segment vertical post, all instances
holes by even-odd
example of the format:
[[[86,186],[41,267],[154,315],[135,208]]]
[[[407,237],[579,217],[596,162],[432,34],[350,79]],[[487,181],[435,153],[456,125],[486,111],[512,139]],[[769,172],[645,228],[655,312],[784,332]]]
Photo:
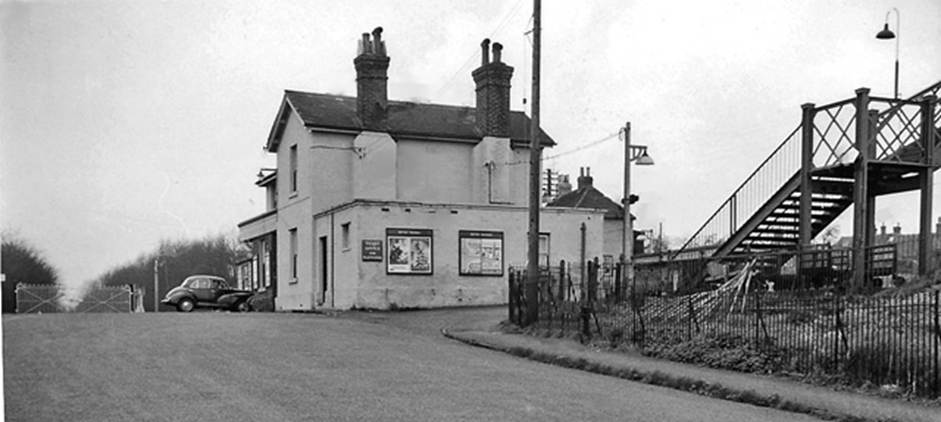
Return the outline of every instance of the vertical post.
[[[517,323],[514,317],[515,299],[515,272],[510,268],[508,276],[508,317],[509,321],[513,323]]]
[[[941,393],[941,384],[938,383],[938,377],[941,372],[941,368],[938,367],[941,360],[941,355],[939,355],[938,344],[941,343],[941,336],[934,335],[936,336],[931,336],[934,340],[934,382],[935,394]],[[935,290],[934,295],[934,312],[931,313],[934,315],[934,333],[941,333],[941,322],[938,321],[938,316],[941,315],[941,310],[938,305],[939,300],[937,299],[941,298],[941,292]]]
[[[631,141],[630,137],[631,129],[631,123],[626,121],[624,129],[624,159],[623,206],[624,213],[622,240],[622,275],[624,279],[624,287],[628,286],[633,287],[634,278],[633,259],[633,223],[630,211],[630,179]]]
[[[617,303],[621,303],[623,299],[623,291],[622,274],[623,270],[622,266],[623,260],[622,256],[620,262],[614,268],[614,276],[615,290],[614,288],[615,302]]]
[[[552,169],[547,167],[546,171],[546,175],[547,179],[546,184],[546,199],[548,203],[552,197],[553,188],[552,175]]]
[[[813,168],[814,120],[816,112],[814,103],[806,103],[801,105],[802,111],[802,136],[800,178],[800,188],[798,245],[797,276],[800,281],[802,276],[804,265],[805,252],[812,240],[812,197],[813,189],[811,175]]]
[[[580,275],[580,279],[579,280],[582,297],[578,299],[583,300],[585,297],[587,288],[586,277],[586,226],[584,222],[580,226]]]
[[[154,306],[153,310],[155,313],[158,312],[159,308],[159,257],[154,259],[153,275],[154,279]]]
[[[540,109],[540,60],[541,38],[541,0],[534,0],[533,13],[533,45],[532,82],[530,138],[530,176],[528,252],[527,296],[534,302],[537,295],[539,275],[538,253],[539,243],[539,208],[540,204],[539,189],[539,183],[541,156],[539,113]],[[535,322],[538,317],[538,310],[533,302],[527,305],[527,324]]]
[[[933,238],[931,228],[933,178],[934,150],[935,143],[934,110],[937,99],[933,94],[925,97],[921,105],[922,125],[922,141],[925,151],[924,163],[926,167],[921,170],[920,179],[920,222],[918,258],[919,266],[918,271],[920,275],[927,275],[932,267]]]
[[[866,226],[869,219],[868,214],[873,211],[868,208],[869,186],[869,174],[868,170],[871,150],[869,146],[870,142],[870,125],[868,121],[869,88],[860,88],[855,91],[857,96],[855,102],[856,119],[855,128],[855,139],[858,155],[855,164],[853,202],[854,206],[853,229],[853,284],[857,287],[861,287],[865,282],[866,270],[867,266],[865,252],[871,241],[867,236],[869,231]]]
[[[588,265],[588,276],[587,291],[588,305],[593,306],[596,300],[597,277],[598,273],[597,258],[594,260],[589,260]]]

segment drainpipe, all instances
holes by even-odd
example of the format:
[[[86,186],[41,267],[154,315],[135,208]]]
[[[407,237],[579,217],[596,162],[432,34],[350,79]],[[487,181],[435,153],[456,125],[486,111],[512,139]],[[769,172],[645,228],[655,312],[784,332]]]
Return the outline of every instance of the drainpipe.
[[[335,302],[335,267],[334,263],[335,241],[335,229],[334,218],[335,214],[331,212],[330,219],[331,231],[329,244],[330,252],[330,283],[331,301],[330,305],[333,309],[336,307]]]

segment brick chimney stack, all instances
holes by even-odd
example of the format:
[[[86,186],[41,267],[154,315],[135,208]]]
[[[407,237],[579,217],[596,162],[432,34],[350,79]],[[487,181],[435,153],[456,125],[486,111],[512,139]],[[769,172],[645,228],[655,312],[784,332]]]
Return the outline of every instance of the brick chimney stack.
[[[357,93],[357,113],[362,122],[365,129],[370,130],[384,131],[387,112],[388,99],[387,92],[387,72],[390,60],[386,53],[385,43],[381,38],[382,28],[378,27],[373,30],[371,39],[369,33],[363,33],[358,48],[358,56],[353,60],[356,71]]]
[[[897,223],[896,226],[893,227],[893,234],[897,235],[901,234],[901,228],[900,223]]]
[[[590,175],[590,167],[580,168],[580,175],[577,180],[578,189],[589,188],[593,186],[593,179]]]
[[[510,104],[510,85],[513,69],[501,61],[502,45],[498,43],[492,43],[492,62],[490,54],[491,43],[489,39],[484,39],[481,44],[482,54],[482,65],[471,73],[476,85],[476,119],[477,127],[483,136],[489,136],[505,138],[509,136]]]

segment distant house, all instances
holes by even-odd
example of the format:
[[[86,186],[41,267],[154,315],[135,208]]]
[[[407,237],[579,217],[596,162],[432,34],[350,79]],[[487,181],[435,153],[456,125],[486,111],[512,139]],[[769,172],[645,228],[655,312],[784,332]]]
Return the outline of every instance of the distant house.
[[[590,174],[590,167],[580,169],[576,190],[564,193],[549,203],[548,207],[556,207],[590,209],[597,209],[604,210],[604,221],[603,228],[604,232],[603,255],[605,262],[617,262],[623,252],[624,224],[624,208],[593,186],[593,178]],[[633,250],[635,255],[644,253],[644,232],[633,230]],[[632,214],[631,219],[637,219]]]
[[[920,237],[919,233],[902,233],[901,225],[894,226],[891,233],[887,232],[886,227],[883,223],[878,232],[874,232],[873,246],[886,245],[892,244],[896,245],[896,255],[898,262],[898,271],[902,273],[908,273],[915,274],[918,270],[918,256]],[[941,262],[941,216],[936,223],[935,231],[932,235],[930,249],[932,255],[932,262],[935,269]],[[853,248],[853,236],[843,236],[831,246],[839,248]]]
[[[355,97],[286,90],[268,137],[266,151],[277,155],[277,169],[260,173],[256,184],[268,192],[267,211],[239,224],[239,238],[254,249],[253,260],[244,266],[242,282],[270,296],[276,310],[289,310],[455,306],[505,303],[507,299],[507,267],[512,263],[525,263],[528,225],[528,198],[529,118],[521,112],[510,111],[510,81],[514,69],[501,61],[501,44],[482,43],[482,65],[472,72],[477,94],[475,108],[387,100],[387,71],[390,61],[379,29],[363,35],[355,61],[357,92]],[[605,210],[577,208],[546,208],[541,212],[541,260],[577,260],[581,253],[579,237],[583,223],[588,234],[585,253],[589,257],[602,255]],[[539,139],[544,148],[555,146],[553,139],[540,130]]]

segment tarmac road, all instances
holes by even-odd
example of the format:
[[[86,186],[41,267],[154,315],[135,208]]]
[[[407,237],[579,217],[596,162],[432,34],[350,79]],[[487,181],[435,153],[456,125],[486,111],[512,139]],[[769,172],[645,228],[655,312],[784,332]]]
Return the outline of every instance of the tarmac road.
[[[435,334],[441,325],[478,319],[491,310],[465,310],[356,315],[338,318],[309,314],[217,313],[12,315],[3,317],[3,351],[5,411],[7,421],[199,421],[493,420],[732,421],[790,421],[816,420],[807,416],[702,397],[673,390],[528,361],[497,352],[470,347]]]

